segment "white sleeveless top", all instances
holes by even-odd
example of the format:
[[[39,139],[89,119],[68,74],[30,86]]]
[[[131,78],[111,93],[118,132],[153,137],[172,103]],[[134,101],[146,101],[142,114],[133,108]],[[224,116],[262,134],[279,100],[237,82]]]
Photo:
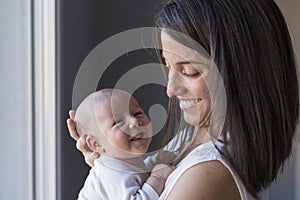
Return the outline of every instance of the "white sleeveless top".
[[[193,166],[207,161],[217,160],[224,164],[224,165],[231,173],[234,179],[239,191],[242,200],[253,200],[255,199],[246,189],[243,183],[240,179],[238,175],[226,160],[223,158],[215,147],[212,141],[210,141],[200,145],[197,147],[186,156],[182,161],[177,164],[177,168],[174,171],[168,178],[166,182],[164,191],[163,192],[160,197],[160,200],[165,200],[174,186],[177,181],[184,172]],[[268,190],[264,190],[264,192],[260,194],[260,199],[265,200],[269,199],[268,198]],[[219,143],[221,142],[216,142]]]

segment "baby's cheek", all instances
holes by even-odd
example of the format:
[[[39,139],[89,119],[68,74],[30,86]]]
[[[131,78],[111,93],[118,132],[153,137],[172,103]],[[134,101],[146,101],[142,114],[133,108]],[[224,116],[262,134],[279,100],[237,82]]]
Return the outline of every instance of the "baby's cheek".
[[[145,117],[143,120],[143,125],[146,126],[150,125],[151,121],[148,117]]]

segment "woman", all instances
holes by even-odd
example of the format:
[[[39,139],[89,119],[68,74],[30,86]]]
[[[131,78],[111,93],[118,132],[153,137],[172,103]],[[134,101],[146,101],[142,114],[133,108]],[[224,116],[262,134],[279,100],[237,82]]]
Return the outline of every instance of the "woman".
[[[165,127],[166,137],[174,130],[174,119],[178,124],[183,116],[184,121],[177,130],[181,134],[194,126],[194,131],[187,131],[195,137],[192,142],[180,156],[177,168],[169,178],[161,199],[243,199],[264,198],[267,188],[275,179],[278,173],[291,153],[293,140],[298,120],[299,103],[297,70],[289,33],[284,19],[276,4],[271,0],[171,0],[166,2],[162,9],[158,14],[156,22],[159,29],[158,40],[163,49],[157,51],[162,63],[167,66],[166,74],[168,81],[167,93],[170,98],[168,120]],[[216,114],[222,119],[222,113],[214,112],[216,105],[222,104],[223,98],[219,99],[221,81],[215,77],[211,66],[216,66],[223,81],[226,99],[226,113],[223,120],[212,120]],[[85,138],[81,137],[77,143],[77,148],[83,152],[88,164],[98,156],[84,150]],[[74,126],[72,110],[68,123],[69,129],[72,137],[77,141],[78,137]],[[198,42],[203,48],[193,44],[192,40]],[[203,53],[202,48],[209,54]],[[220,123],[215,129],[216,123]]]

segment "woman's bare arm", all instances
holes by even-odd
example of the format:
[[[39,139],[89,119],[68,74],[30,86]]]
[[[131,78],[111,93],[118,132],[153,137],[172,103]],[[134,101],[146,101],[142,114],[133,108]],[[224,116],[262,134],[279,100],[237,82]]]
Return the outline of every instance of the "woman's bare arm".
[[[172,189],[167,199],[174,200],[180,200],[184,199],[195,200],[207,199],[212,200],[240,200],[240,195],[238,189],[232,176],[228,169],[219,161],[209,161],[194,166],[187,170],[178,180]]]

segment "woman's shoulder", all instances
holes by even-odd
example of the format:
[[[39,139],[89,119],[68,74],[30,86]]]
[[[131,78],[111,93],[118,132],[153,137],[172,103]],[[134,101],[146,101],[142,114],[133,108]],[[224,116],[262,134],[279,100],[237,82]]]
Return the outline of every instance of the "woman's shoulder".
[[[221,162],[217,160],[209,160],[211,161],[202,162],[192,166],[185,171],[176,182],[173,188],[168,197],[170,199],[180,199],[180,195],[184,195],[186,199],[228,199],[240,199],[239,191],[231,174],[227,167]]]
[[[166,186],[161,199],[182,199],[184,194],[190,195],[188,199],[196,199],[200,197],[207,199],[235,199],[252,200],[253,198],[247,190],[232,166],[227,161],[215,146],[222,150],[222,145],[211,141],[198,146],[192,151],[178,164],[176,169],[169,177],[167,181]],[[185,191],[181,191],[183,187]]]

